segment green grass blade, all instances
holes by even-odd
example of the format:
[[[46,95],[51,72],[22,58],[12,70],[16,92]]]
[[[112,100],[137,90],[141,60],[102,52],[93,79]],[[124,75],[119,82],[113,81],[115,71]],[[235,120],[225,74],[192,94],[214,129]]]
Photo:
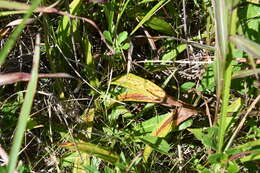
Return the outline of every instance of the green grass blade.
[[[219,136],[218,147],[217,151],[220,152],[222,152],[222,150],[224,143],[224,139],[227,126],[226,117],[227,119],[228,107],[230,94],[230,90],[232,75],[232,71],[233,67],[232,67],[231,63],[230,63],[225,71],[224,76],[224,85],[223,89],[222,98],[221,115],[219,125]]]
[[[216,30],[216,34],[217,46],[219,49],[220,53],[220,57],[223,61],[225,60],[225,56],[227,53],[228,41],[227,43],[228,37],[228,18],[227,16],[229,12],[228,13],[228,8],[225,0],[215,0],[215,14]]]
[[[70,36],[71,32],[74,32],[75,32],[77,28],[77,24],[76,21],[72,21],[71,25],[73,26],[71,28],[70,25],[70,20],[71,20],[68,16],[64,16],[61,22],[58,27],[58,35],[60,36],[59,41],[61,42],[65,41],[63,37],[67,38],[66,37]],[[79,9],[82,3],[82,0],[75,0],[71,2],[69,6],[70,10],[69,12],[73,15],[77,14],[78,11],[79,13]],[[72,31],[71,30],[72,28]]]
[[[144,17],[133,30],[130,34],[131,35],[133,35],[145,22],[149,20],[156,11],[167,1],[165,0],[161,0],[144,16]]]
[[[238,48],[253,56],[255,58],[260,58],[260,44],[258,44],[252,41],[241,36],[237,36],[238,35],[234,36],[231,36],[230,39]]]
[[[215,14],[216,36],[216,48],[217,48],[216,52],[215,67],[215,77],[217,84],[217,97],[218,99],[216,108],[215,119],[215,124],[218,119],[218,106],[220,102],[220,98],[222,95],[222,102],[219,123],[218,145],[217,152],[221,154],[224,143],[224,140],[226,128],[226,122],[228,103],[229,101],[232,70],[231,59],[230,57],[228,37],[230,31],[230,27],[229,22],[230,23],[232,18],[230,18],[232,4],[236,1],[220,0],[214,0]]]
[[[18,14],[23,14],[27,12],[25,11],[1,11],[0,13],[0,17],[11,15]]]
[[[214,66],[214,73],[217,89],[216,87],[217,103],[215,113],[215,117],[214,124],[216,124],[218,118],[219,106],[222,88],[223,88],[223,78],[225,65],[225,61],[227,52],[227,45],[228,47],[227,40],[228,39],[227,18],[228,10],[225,3],[225,0],[212,0],[215,14],[215,21],[216,39],[216,48],[215,57],[216,55]]]
[[[36,91],[38,76],[38,71],[40,55],[40,37],[41,36],[37,35],[36,40],[34,55],[32,71],[31,76],[32,74],[31,79],[29,83],[27,88],[27,92],[25,96],[24,102],[22,106],[15,133],[12,148],[11,146],[10,158],[8,166],[8,173],[13,173],[17,163],[18,158],[18,154],[21,146],[25,130],[26,130],[26,125],[29,118],[30,113],[33,102],[33,99]]]
[[[14,9],[19,10],[26,10],[30,8],[30,6],[24,3],[14,2],[12,2],[4,0],[0,0],[0,8]]]
[[[130,1],[131,0],[127,0],[127,1],[123,3],[123,7],[120,11],[117,17],[117,19],[115,27],[115,31],[117,31],[118,25],[123,14],[127,6]]]
[[[20,35],[22,31],[25,27],[26,26],[26,22],[30,17],[35,9],[36,9],[40,2],[40,0],[34,0],[32,4],[30,8],[29,8],[27,12],[24,16],[22,22],[18,25],[14,31],[10,36],[6,43],[0,52],[0,65],[2,65],[4,63],[7,56],[16,42],[16,38]],[[6,1],[0,1],[0,7],[3,7],[4,4],[6,4]]]
[[[253,75],[257,73],[260,74],[260,69],[258,68],[256,69],[244,70],[235,72],[232,76],[232,79],[241,78],[247,77]]]
[[[250,141],[248,142],[237,146],[229,149],[225,151],[227,152],[226,153],[234,155],[235,154],[239,154],[237,153],[244,152],[250,150],[252,150],[252,148],[258,148],[256,147],[260,145],[260,140],[256,140],[254,141]]]

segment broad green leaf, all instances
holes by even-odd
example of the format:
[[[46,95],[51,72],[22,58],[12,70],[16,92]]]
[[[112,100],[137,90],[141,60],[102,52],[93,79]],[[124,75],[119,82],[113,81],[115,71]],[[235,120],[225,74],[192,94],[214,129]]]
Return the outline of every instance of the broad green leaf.
[[[177,56],[181,53],[187,48],[187,44],[181,44],[179,45],[174,49],[163,55],[162,60],[175,60]]]
[[[139,139],[144,142],[144,143],[148,145],[157,151],[158,151],[164,154],[168,154],[167,153],[170,149],[170,145],[162,138],[154,136],[142,136],[144,137],[140,137]]]
[[[91,156],[87,155],[89,154],[83,153],[83,152],[79,154],[76,150],[75,152],[65,154],[62,158],[60,162],[60,164],[61,168],[68,167],[68,166],[72,167],[73,165],[73,169],[72,173],[85,173],[84,169],[85,167],[86,166],[90,164],[90,162],[89,161]]]
[[[103,34],[106,40],[109,41],[110,44],[114,43],[113,42],[112,37],[109,31],[104,31]]]
[[[166,116],[168,116],[172,113],[168,113],[163,115],[152,117],[152,118],[145,121],[141,123],[134,127],[134,130],[138,132],[139,133],[143,134],[144,133],[149,133],[153,131],[155,127],[156,127],[160,124],[162,120],[166,118]]]
[[[216,127],[209,127],[207,128],[202,128],[192,129],[188,129],[190,132],[194,134],[196,138],[202,142],[205,146],[205,147],[215,149],[216,151],[217,147],[217,138],[216,138],[218,130]]]
[[[92,130],[93,126],[93,123],[96,109],[95,111],[95,108],[91,108],[89,109],[85,109],[85,110],[81,116],[84,121],[85,122],[87,127],[86,128],[86,136],[89,140],[91,137]]]
[[[160,103],[160,100],[158,98],[154,98],[149,95],[142,94],[140,91],[134,91],[130,90],[125,93],[123,93],[118,96],[117,95],[117,100],[124,101],[128,101],[143,102],[147,102]]]
[[[130,44],[128,43],[126,43],[120,47],[124,50],[126,50],[130,48]]]
[[[156,85],[152,82],[148,80],[142,78],[133,74],[129,73],[113,80],[111,84],[119,85],[120,86],[130,89],[134,91],[141,91],[145,93],[144,95],[152,96],[150,97],[156,99],[159,97],[163,98],[166,94],[163,89]]]
[[[170,114],[168,114],[163,120],[160,124],[157,125],[151,134],[151,136],[164,137],[174,128],[176,127],[176,120],[174,120],[174,116],[176,116],[176,114],[174,113]],[[145,162],[147,162],[150,155],[153,150],[152,146],[146,145],[144,150],[143,155]]]
[[[241,105],[241,98],[236,99],[233,103],[232,101],[231,105],[228,106],[228,112],[233,112],[233,113],[238,111]]]
[[[165,0],[161,0],[144,16],[144,17],[133,30],[130,34],[131,35],[133,35],[144,23],[148,21],[157,10],[162,7],[162,5],[167,1]]]
[[[185,129],[189,127],[193,124],[193,120],[191,119],[189,119],[185,121],[175,128],[174,131],[180,131]]]
[[[131,112],[122,105],[117,105],[119,106],[115,106],[112,110],[112,111],[109,115],[109,119],[113,121],[117,120],[120,115],[125,118],[129,118],[133,117],[133,113],[132,115]]]
[[[164,20],[158,17],[151,17],[144,25],[149,27],[155,30],[168,35],[173,35],[175,33],[171,25]]]
[[[127,92],[122,94],[117,97],[118,100],[125,101],[150,102],[155,103],[156,103],[171,107],[174,106],[181,106],[184,104],[180,102],[167,95],[164,90],[150,81],[142,78],[133,74],[129,73],[129,74],[124,75],[113,80],[111,84],[118,85],[126,88],[129,89]]]
[[[72,166],[73,162],[74,162],[75,158],[77,155],[77,154],[75,151],[74,153],[70,153],[64,154],[60,162],[60,165],[63,169],[63,167]]]
[[[178,108],[178,109],[169,114],[156,126],[151,134],[151,136],[164,137],[170,132],[176,129],[177,126],[184,121],[189,118],[193,115],[197,114],[197,112],[188,108]],[[153,148],[148,145],[146,145],[143,154],[144,160],[147,161],[150,155],[153,150]]]
[[[90,155],[86,153],[82,153],[79,155],[75,150],[76,155],[77,154],[74,159],[73,162],[74,163],[73,168],[73,173],[85,173],[84,169],[85,165],[90,165],[91,155]]]
[[[240,171],[240,169],[238,165],[234,162],[230,162],[228,163],[227,172],[230,173],[236,173]]]
[[[214,64],[209,64],[207,68],[206,72],[203,76],[203,79],[201,81],[201,85],[199,89],[204,92],[208,92],[206,91],[213,92],[215,90],[216,84],[214,77],[214,70],[218,70],[213,68],[216,67],[212,65]]]
[[[240,49],[241,49],[247,53],[251,55],[255,58],[260,58],[260,51],[259,53],[260,48],[260,44],[257,44],[257,43],[250,40],[241,36],[230,36],[230,40]]]
[[[259,44],[260,39],[259,41],[260,34],[259,30],[260,20],[259,16],[260,6],[258,5],[248,3],[244,8],[242,6],[243,11],[246,15],[244,19],[241,19],[245,21],[243,24],[245,28],[245,33],[246,37],[252,40],[257,41],[258,41]],[[259,2],[258,3],[259,5]]]
[[[228,2],[229,4],[232,3],[224,0],[218,0],[216,1],[214,7],[215,5],[214,11],[215,9],[216,31],[214,32],[218,33],[216,35],[216,41],[217,45],[216,45],[219,52],[219,56],[218,57],[220,62],[223,63],[225,60],[227,53],[228,43],[227,39],[228,40],[228,19],[229,9]]]
[[[228,159],[228,155],[223,153],[213,153],[215,154],[211,154],[208,159],[208,161],[212,164],[219,164],[221,161],[226,160]]]
[[[119,45],[127,39],[128,34],[125,30],[124,32],[121,32],[118,36],[117,41],[118,46]]]
[[[119,160],[119,156],[117,154],[113,153],[112,152],[105,149],[94,144],[87,142],[83,142],[79,143],[65,143],[60,145],[60,146],[68,149],[74,151],[78,150],[82,152],[84,152],[90,155],[94,155],[95,156],[111,163],[114,164]]]
[[[181,85],[181,89],[184,93],[185,92],[191,89],[195,86],[197,85],[193,82],[185,82],[185,83]]]

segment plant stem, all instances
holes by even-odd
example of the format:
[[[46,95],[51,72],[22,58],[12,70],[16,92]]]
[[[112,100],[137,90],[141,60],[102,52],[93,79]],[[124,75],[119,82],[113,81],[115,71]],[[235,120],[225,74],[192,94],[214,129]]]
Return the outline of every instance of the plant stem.
[[[232,74],[232,66],[231,61],[228,61],[226,65],[227,65],[227,68],[225,69],[224,76],[224,87],[222,93],[222,102],[220,118],[219,127],[219,132],[218,139],[219,137],[218,146],[217,152],[220,153],[222,152],[222,149],[224,144],[224,140],[225,132],[227,127],[226,120],[227,114],[227,110],[229,102],[230,93],[230,89]]]

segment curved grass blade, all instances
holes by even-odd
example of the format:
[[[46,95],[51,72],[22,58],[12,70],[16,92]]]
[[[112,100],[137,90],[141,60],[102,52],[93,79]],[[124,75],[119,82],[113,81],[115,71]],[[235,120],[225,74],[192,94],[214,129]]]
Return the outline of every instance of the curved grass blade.
[[[36,37],[36,41],[34,53],[33,63],[31,79],[29,83],[27,88],[27,92],[25,96],[24,102],[21,109],[20,116],[19,116],[15,134],[14,137],[13,144],[11,148],[10,156],[10,160],[8,166],[8,173],[13,173],[16,166],[20,148],[22,143],[23,136],[26,129],[27,121],[28,121],[30,112],[32,107],[33,101],[37,86],[38,75],[38,71],[40,55],[40,37],[38,34]]]
[[[161,0],[144,16],[144,17],[133,30],[130,34],[131,35],[133,35],[145,22],[149,20],[156,11],[167,1],[165,0]]]

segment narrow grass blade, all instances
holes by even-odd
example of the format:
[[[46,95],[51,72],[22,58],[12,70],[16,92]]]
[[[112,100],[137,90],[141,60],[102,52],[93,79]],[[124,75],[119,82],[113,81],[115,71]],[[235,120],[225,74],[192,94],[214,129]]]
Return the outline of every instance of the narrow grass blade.
[[[22,31],[25,28],[26,24],[26,20],[27,22],[33,12],[37,7],[40,3],[40,0],[35,0],[27,11],[27,12],[24,16],[22,22],[18,25],[14,31],[10,36],[9,38],[0,52],[0,64],[1,66],[4,62],[7,56],[16,42],[16,38],[20,35]],[[0,7],[3,7],[4,5],[8,5],[9,9],[11,4],[7,4],[11,2],[7,1],[0,1]],[[17,5],[13,4],[16,5],[12,7],[17,7]],[[21,5],[20,3],[21,7],[24,7]],[[19,8],[19,5],[18,6]]]
[[[23,14],[27,12],[25,11],[1,11],[0,13],[0,17],[12,15],[19,14]]]
[[[214,0],[215,4],[215,13],[216,31],[216,37],[218,50],[220,51],[220,56],[217,58],[220,58],[224,62],[227,54],[228,42],[227,43],[228,37],[228,20],[229,8],[225,0]]]
[[[258,68],[256,69],[244,70],[235,72],[232,76],[233,79],[240,78],[242,78],[254,75],[257,73],[260,74],[260,69]]]
[[[254,4],[258,4],[259,6],[260,2],[259,0],[247,0],[247,2],[254,3]]]
[[[31,6],[24,3],[15,2],[3,0],[0,0],[0,8],[14,9],[19,10],[28,10],[30,7]]]
[[[247,117],[248,117],[249,114],[259,101],[260,99],[260,95],[257,96],[257,97],[249,107],[246,113],[243,117],[235,130],[229,140],[226,146],[225,150],[227,150],[231,145],[233,141],[237,135],[238,133],[241,129],[245,122]]]
[[[76,31],[77,27],[77,21],[72,21],[71,25],[70,27],[70,23],[69,21],[71,20],[68,16],[64,16],[61,22],[58,27],[58,35],[60,36],[59,40],[61,45],[66,37],[70,36],[71,32],[74,32]],[[79,10],[80,5],[82,4],[82,0],[73,0],[70,4],[69,6],[70,10],[70,14],[75,15]],[[64,36],[65,38],[63,38]],[[71,30],[72,28],[72,31]]]
[[[235,147],[231,148],[227,150],[226,149],[226,153],[234,155],[240,153],[240,152],[244,152],[252,149],[253,148],[257,148],[257,146],[260,146],[260,139],[254,141],[250,141],[246,143],[239,145]]]
[[[235,27],[229,24],[232,23],[232,19],[232,11],[233,5],[235,5],[239,2],[236,0],[232,1],[224,0],[213,0],[214,4],[215,15],[216,37],[216,52],[215,67],[214,72],[217,85],[217,101],[215,113],[215,117],[214,124],[216,124],[219,118],[219,124],[218,147],[217,152],[221,154],[223,147],[224,143],[224,139],[227,126],[226,127],[227,111],[228,105],[229,103],[230,89],[232,73],[231,54],[229,47],[230,43],[228,41],[228,36],[233,29],[231,28]],[[220,118],[218,116],[220,101],[222,95],[222,103],[221,107]]]
[[[149,20],[156,11],[167,1],[165,0],[161,0],[144,16],[144,17],[133,30],[130,34],[131,35],[133,35],[145,22]]]
[[[214,66],[214,72],[217,89],[216,91],[217,99],[217,103],[215,112],[215,117],[214,124],[216,124],[218,117],[219,106],[222,88],[223,88],[223,80],[225,64],[225,61],[227,53],[228,43],[227,44],[228,36],[228,27],[227,29],[228,23],[227,24],[228,16],[228,8],[225,3],[227,1],[223,0],[212,0],[215,13],[214,19],[215,17],[216,43],[216,48],[215,57],[216,55]]]
[[[230,36],[230,40],[240,49],[251,55],[255,58],[260,58],[260,44],[258,44],[252,41],[241,36],[236,35],[234,36]]]
[[[238,160],[243,163],[246,162],[260,160],[260,151],[259,150],[257,151],[253,152],[255,151],[251,151],[251,154],[241,158],[241,159]]]
[[[33,63],[31,80],[30,81],[27,88],[27,92],[25,96],[24,102],[22,106],[15,133],[12,148],[11,146],[10,158],[8,166],[8,173],[13,173],[17,163],[19,152],[22,142],[24,134],[29,117],[33,102],[33,99],[36,91],[37,85],[38,75],[38,71],[40,55],[40,37],[38,34],[36,37],[36,42],[35,46]]]

